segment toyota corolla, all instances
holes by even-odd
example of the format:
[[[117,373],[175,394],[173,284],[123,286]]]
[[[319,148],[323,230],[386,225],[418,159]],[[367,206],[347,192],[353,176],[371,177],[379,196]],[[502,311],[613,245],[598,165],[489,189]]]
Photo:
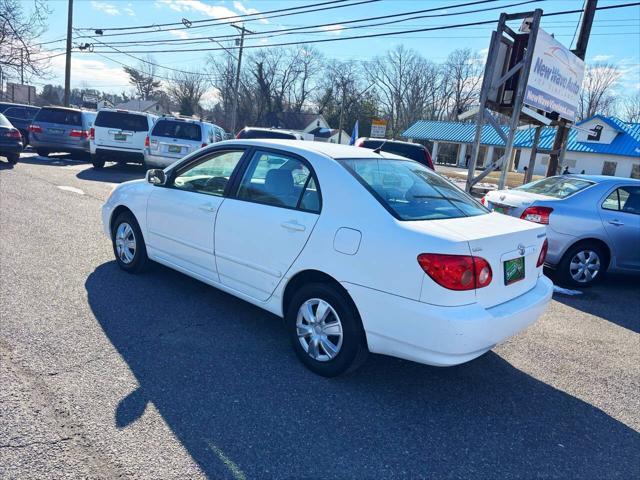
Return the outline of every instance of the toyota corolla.
[[[359,367],[369,351],[438,366],[448,366],[470,361],[535,322],[549,304],[554,286],[542,273],[547,247],[545,226],[491,212],[460,189],[417,162],[382,152],[325,143],[275,140],[233,140],[199,150],[163,170],[148,170],[146,179],[118,185],[103,206],[104,231],[111,240],[118,265],[127,272],[140,273],[150,261],[158,262],[259,306],[284,318],[295,353],[307,367],[319,375],[334,376]]]

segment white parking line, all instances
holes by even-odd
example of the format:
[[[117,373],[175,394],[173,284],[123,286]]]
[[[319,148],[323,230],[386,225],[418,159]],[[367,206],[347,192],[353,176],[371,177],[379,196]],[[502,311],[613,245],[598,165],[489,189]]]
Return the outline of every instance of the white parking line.
[[[70,186],[58,186],[56,187],[62,190],[71,192],[83,195],[85,194],[84,191],[78,188]]]

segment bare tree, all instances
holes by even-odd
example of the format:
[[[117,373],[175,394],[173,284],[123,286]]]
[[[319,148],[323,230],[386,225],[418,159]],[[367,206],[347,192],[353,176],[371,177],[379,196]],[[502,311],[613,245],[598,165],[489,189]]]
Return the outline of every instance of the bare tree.
[[[156,79],[156,68],[154,58],[148,54],[146,58],[139,62],[137,68],[127,66],[123,67],[124,71],[129,75],[129,82],[135,87],[137,95],[144,100],[148,100],[153,97],[156,92],[160,88],[161,82]]]
[[[4,76],[19,78],[23,74],[27,79],[32,76],[43,76],[49,65],[49,55],[43,50],[42,45],[37,43],[38,39],[46,30],[46,18],[50,12],[44,0],[33,0],[33,7],[31,13],[25,13],[25,2],[18,0],[0,0],[0,70]]]
[[[621,102],[622,107],[623,119],[628,122],[633,123],[640,123],[640,90],[634,94],[624,97]]]
[[[177,72],[173,77],[167,88],[167,92],[172,99],[179,105],[180,110],[180,114],[190,116],[200,113],[201,109],[199,103],[207,89],[208,82],[205,76],[196,72]]]
[[[579,118],[582,119],[588,118],[596,114],[602,114],[607,115],[611,113],[612,109],[616,102],[616,98],[614,94],[614,88],[621,75],[620,70],[614,65],[607,63],[597,63],[587,67],[584,78],[580,95]]]
[[[293,51],[291,66],[295,77],[288,95],[288,103],[290,108],[296,112],[300,112],[306,107],[311,96],[319,87],[316,81],[322,69],[324,58],[322,54],[315,48],[303,45],[301,47]]]
[[[443,74],[446,80],[442,94],[448,105],[448,117],[456,120],[458,115],[469,108],[478,99],[484,65],[481,59],[477,53],[468,48],[452,50],[443,66]]]

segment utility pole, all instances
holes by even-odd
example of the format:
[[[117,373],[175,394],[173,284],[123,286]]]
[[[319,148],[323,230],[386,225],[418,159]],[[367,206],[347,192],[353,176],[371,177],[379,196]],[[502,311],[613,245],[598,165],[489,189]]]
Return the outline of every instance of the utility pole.
[[[546,174],[547,177],[557,175],[561,166],[567,146],[567,142],[570,129],[566,126],[567,122],[562,119],[557,129],[550,157]],[[597,5],[597,0],[586,0],[576,47],[573,51],[575,55],[584,60]]]
[[[346,82],[343,82],[342,89],[342,97],[340,113],[339,120],[339,125],[338,144],[341,144],[342,133],[343,127],[343,118],[346,100]]]
[[[70,87],[71,65],[72,34],[73,22],[73,0],[68,0],[68,16],[67,27],[66,50],[65,78],[64,101],[64,106],[68,107],[70,104]]]
[[[232,111],[231,128],[231,132],[234,136],[236,132],[237,114],[238,107],[239,101],[239,86],[241,67],[242,56],[244,43],[244,39],[245,33],[253,33],[245,28],[243,24],[240,28],[239,26],[233,25],[231,26],[239,30],[240,30],[241,34],[239,46],[239,51],[238,58],[235,81],[234,90],[234,98]]]

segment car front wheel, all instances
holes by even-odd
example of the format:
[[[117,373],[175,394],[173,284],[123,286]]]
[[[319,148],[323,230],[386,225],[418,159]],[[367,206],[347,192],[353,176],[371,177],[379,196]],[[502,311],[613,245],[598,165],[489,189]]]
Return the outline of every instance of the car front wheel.
[[[92,155],[91,157],[91,161],[94,169],[101,169],[105,166],[105,161],[103,157],[96,155]]]
[[[565,254],[559,264],[557,270],[558,280],[567,285],[579,287],[586,287],[590,286],[601,279],[606,271],[608,264],[608,257],[606,251],[598,244],[591,242],[585,242],[571,247]]]
[[[325,284],[309,284],[301,288],[294,296],[290,304],[286,317],[287,326],[295,353],[305,366],[315,373],[327,377],[334,377],[357,369],[366,359],[368,351],[360,318],[355,307],[337,287]]]
[[[143,271],[148,263],[148,259],[145,245],[141,230],[134,216],[129,212],[122,212],[116,219],[113,225],[112,232],[112,239],[114,254],[119,267],[130,273],[138,273]]]

